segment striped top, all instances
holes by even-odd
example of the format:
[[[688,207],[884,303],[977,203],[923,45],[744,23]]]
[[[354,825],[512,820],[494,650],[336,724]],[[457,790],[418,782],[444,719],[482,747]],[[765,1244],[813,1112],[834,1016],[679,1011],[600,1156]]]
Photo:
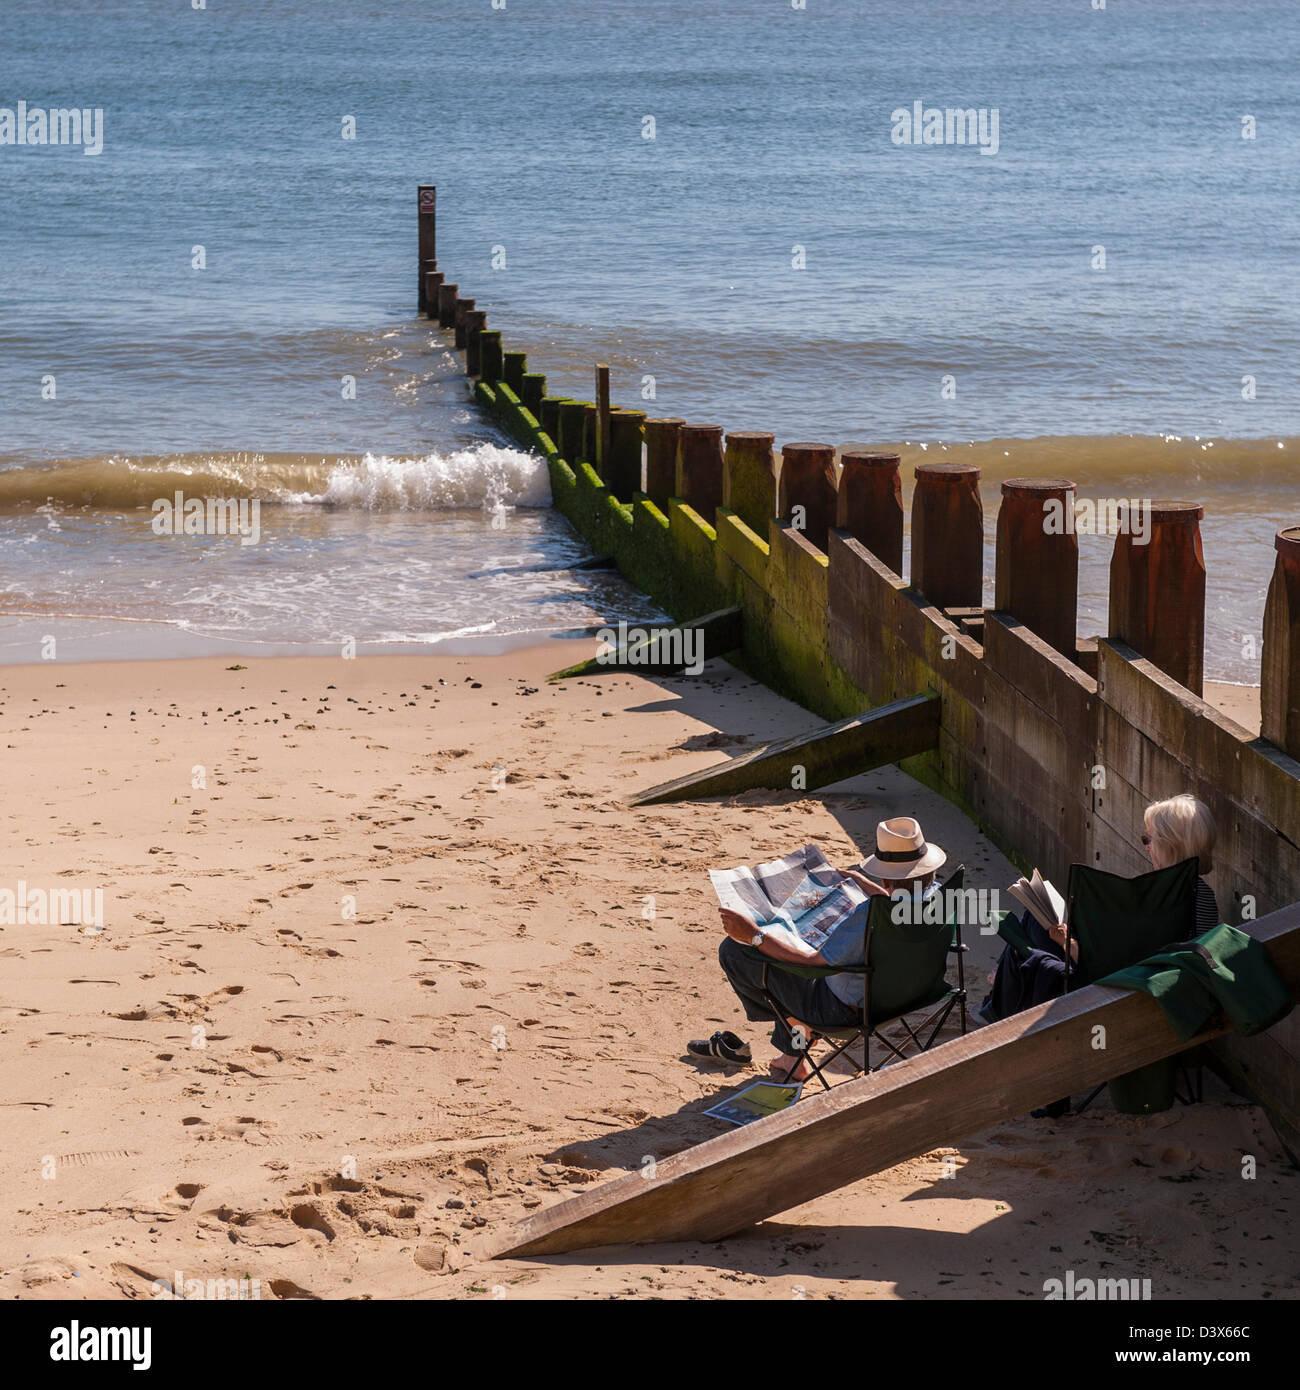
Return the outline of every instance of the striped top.
[[[1220,924],[1221,919],[1214,894],[1204,878],[1198,877],[1196,888],[1195,923],[1195,934],[1198,936]]]

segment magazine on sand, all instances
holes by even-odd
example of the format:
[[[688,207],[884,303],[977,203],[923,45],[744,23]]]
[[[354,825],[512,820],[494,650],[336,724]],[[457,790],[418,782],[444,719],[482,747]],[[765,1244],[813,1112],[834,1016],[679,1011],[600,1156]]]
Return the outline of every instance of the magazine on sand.
[[[767,1081],[755,1081],[737,1093],[719,1102],[703,1113],[735,1125],[744,1125],[777,1113],[798,1101],[804,1082],[786,1083]]]

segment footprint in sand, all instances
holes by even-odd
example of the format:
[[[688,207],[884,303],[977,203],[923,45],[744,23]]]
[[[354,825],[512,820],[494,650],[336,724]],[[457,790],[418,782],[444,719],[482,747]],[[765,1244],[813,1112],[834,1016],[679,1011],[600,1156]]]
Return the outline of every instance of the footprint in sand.
[[[198,1194],[204,1190],[204,1184],[193,1182],[183,1182],[177,1184],[173,1190],[162,1198],[160,1204],[163,1208],[180,1213],[185,1213],[190,1211]]]

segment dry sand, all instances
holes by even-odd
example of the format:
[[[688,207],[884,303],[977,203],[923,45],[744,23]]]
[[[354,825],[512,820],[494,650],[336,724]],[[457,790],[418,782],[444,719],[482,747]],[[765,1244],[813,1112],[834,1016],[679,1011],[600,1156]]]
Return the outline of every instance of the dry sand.
[[[624,795],[819,721],[719,662],[695,680],[611,675],[550,688],[543,675],[576,658],[572,643],[493,657],[258,660],[237,671],[221,660],[11,668],[0,674],[6,885],[102,887],[107,930],[12,924],[1,929],[4,1153],[0,1291],[7,1297],[154,1297],[154,1281],[252,1279],[261,1298],[1040,1296],[1047,1277],[1150,1277],[1155,1297],[1293,1295],[1300,1188],[1261,1112],[1207,1080],[1208,1104],[1142,1120],[1114,1115],[1104,1095],[1087,1115],[1050,1123],[1021,1119],[838,1191],[721,1244],[617,1250],[538,1261],[483,1262],[477,1243],[532,1208],[723,1131],[699,1111],[750,1075],[690,1064],[683,1043],[724,1024],[751,1038],[761,1065],[772,1053],[764,1034],[744,1021],[715,964],[719,927],[704,871],[816,842],[844,862],[859,857],[880,817],[911,812],[978,886],[1005,887],[1012,868],[951,806],[891,768],[819,794],[754,794],[729,802],[627,810]],[[994,939],[974,937],[971,995],[981,999]],[[1242,1180],[1242,1155],[1254,1155],[1259,1176]]]

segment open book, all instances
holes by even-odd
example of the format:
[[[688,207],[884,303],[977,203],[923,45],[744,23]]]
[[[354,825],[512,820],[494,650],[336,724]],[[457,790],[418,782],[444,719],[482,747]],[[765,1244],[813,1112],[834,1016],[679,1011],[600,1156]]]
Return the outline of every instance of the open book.
[[[818,847],[810,844],[780,859],[757,865],[710,871],[710,879],[721,906],[749,915],[770,937],[799,955],[814,955],[828,938],[868,897],[858,884],[830,865]]]
[[[1029,911],[1045,930],[1065,922],[1066,903],[1058,890],[1035,869],[1031,879],[1019,878],[1007,891],[1023,908]]]

